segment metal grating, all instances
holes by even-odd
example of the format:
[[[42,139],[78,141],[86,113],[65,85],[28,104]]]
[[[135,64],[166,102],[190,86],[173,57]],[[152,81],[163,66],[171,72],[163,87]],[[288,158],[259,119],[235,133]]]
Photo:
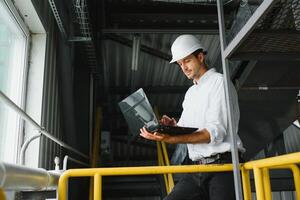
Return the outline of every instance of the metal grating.
[[[279,0],[261,21],[257,24],[257,29],[278,30],[282,29],[287,30],[287,29],[292,30],[296,30],[300,31],[300,1],[298,0]]]
[[[275,4],[257,24],[255,29],[246,39],[230,58],[232,59],[247,60],[261,60],[284,59],[299,59],[300,55],[300,0],[277,0]]]

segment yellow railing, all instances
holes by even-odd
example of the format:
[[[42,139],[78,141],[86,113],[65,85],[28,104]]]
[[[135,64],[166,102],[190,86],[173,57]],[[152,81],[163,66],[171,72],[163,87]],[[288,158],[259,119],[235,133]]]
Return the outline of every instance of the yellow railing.
[[[102,196],[102,176],[116,176],[156,174],[185,173],[207,172],[211,172],[232,171],[232,164],[215,164],[211,165],[200,165],[178,166],[159,166],[137,167],[100,168],[82,169],[71,169],[66,171],[60,178],[58,188],[58,200],[66,200],[67,188],[68,179],[72,177],[94,177],[94,200],[101,200]],[[241,165],[242,178],[244,194],[244,200],[251,200],[251,192],[249,170],[254,170],[254,176],[257,200],[267,200],[271,199],[271,191],[269,174],[269,170],[284,169],[288,168],[293,172],[296,194],[297,192],[297,199],[300,199],[300,178],[299,167],[295,164],[300,163],[300,152],[280,156],[253,161],[248,162]]]
[[[165,142],[156,142],[157,146],[157,151],[158,165],[161,166],[169,166],[170,164],[169,158]],[[168,173],[170,174],[163,174],[166,190],[167,194],[169,194],[172,190],[174,186],[174,182],[172,174]],[[161,117],[160,115],[157,107],[154,107],[154,111],[157,118],[160,119]]]
[[[158,165],[161,166],[169,166],[170,164],[170,162],[168,156],[166,145],[164,142],[157,142],[157,147],[158,161]],[[168,173],[170,174],[163,174],[165,183],[165,185],[167,193],[168,195],[171,192],[174,186],[174,182],[172,174]]]
[[[102,109],[101,107],[97,107],[95,115],[95,120],[93,138],[92,154],[91,161],[91,166],[95,168],[98,164],[100,148],[101,132],[102,113]],[[93,194],[94,190],[96,192],[93,185],[94,181],[92,178],[90,181],[89,195],[89,200],[92,200],[93,198]]]
[[[102,189],[102,176],[115,176],[138,175],[143,175],[175,173],[185,173],[208,172],[215,172],[228,171],[232,171],[232,164],[224,164],[220,165],[200,165],[178,166],[159,166],[137,167],[127,167],[105,168],[78,169],[71,169],[64,172],[59,181],[58,190],[58,200],[66,200],[67,188],[67,183],[69,178],[74,177],[94,177],[94,200],[101,200],[102,194],[101,195]]]
[[[5,200],[6,199],[4,191],[0,188],[0,200]]]
[[[271,192],[271,187],[269,174],[269,170],[282,169],[290,169],[293,173],[295,189],[296,191],[297,199],[300,200],[300,178],[299,167],[295,164],[300,163],[300,152],[269,158],[247,162],[241,167],[242,173],[243,183],[244,195],[245,200],[251,200],[251,194],[249,174],[249,170],[253,170],[254,174],[255,185],[256,193],[257,200],[267,200],[272,199]],[[246,198],[245,196],[246,192]]]

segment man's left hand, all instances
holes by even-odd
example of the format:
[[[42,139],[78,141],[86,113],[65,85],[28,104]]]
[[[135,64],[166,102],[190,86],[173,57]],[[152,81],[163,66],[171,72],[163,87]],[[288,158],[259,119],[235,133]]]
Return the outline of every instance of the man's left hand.
[[[162,134],[158,132],[151,133],[147,131],[145,127],[141,128],[140,131],[141,131],[140,136],[145,137],[143,138],[155,141],[161,141],[168,142],[168,141],[170,138],[170,136],[166,134]]]

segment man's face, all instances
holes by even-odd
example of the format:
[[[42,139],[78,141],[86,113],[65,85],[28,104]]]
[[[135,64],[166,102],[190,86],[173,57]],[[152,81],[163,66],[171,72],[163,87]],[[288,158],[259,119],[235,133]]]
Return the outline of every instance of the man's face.
[[[202,66],[203,62],[203,56],[200,52],[197,57],[192,54],[182,59],[177,61],[178,64],[181,68],[183,72],[187,77],[189,79],[194,79],[198,80],[200,77],[201,76],[200,71],[200,67]]]

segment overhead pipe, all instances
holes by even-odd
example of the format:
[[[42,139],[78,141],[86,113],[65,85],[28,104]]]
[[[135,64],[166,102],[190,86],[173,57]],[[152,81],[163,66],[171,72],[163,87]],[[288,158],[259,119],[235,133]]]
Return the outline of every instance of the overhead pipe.
[[[23,191],[42,190],[55,190],[57,187],[59,178],[61,174],[56,171],[48,171],[44,169],[38,168],[31,168],[19,165],[12,164],[0,162],[0,188],[3,188],[5,190]]]

